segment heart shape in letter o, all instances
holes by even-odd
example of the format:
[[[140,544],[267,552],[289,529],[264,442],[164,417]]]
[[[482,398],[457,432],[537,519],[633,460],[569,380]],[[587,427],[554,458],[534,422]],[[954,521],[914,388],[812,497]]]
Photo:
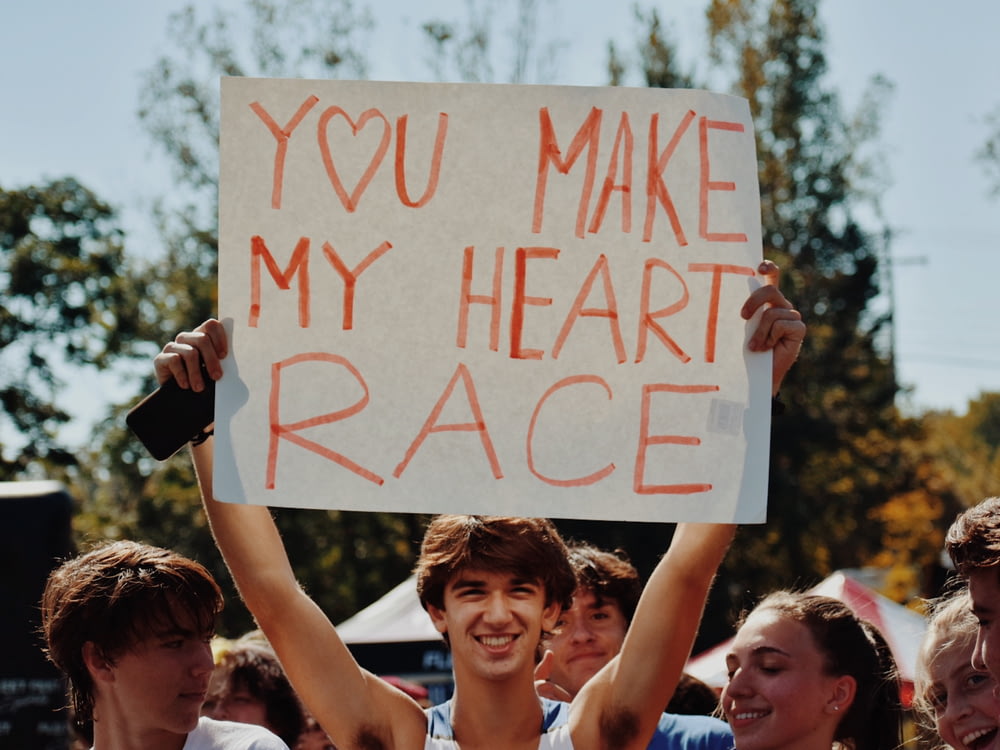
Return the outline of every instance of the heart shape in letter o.
[[[318,138],[323,160],[329,179],[342,203],[348,212],[355,212],[361,195],[367,187],[381,163],[388,148],[391,137],[391,126],[383,114],[377,109],[369,109],[363,112],[356,123],[341,107],[331,106],[322,113],[318,125]],[[373,118],[381,119],[383,126],[382,138],[362,176],[352,192],[348,194],[336,169],[331,151],[327,130],[330,119],[337,116],[343,117],[351,127],[352,135],[356,136]]]

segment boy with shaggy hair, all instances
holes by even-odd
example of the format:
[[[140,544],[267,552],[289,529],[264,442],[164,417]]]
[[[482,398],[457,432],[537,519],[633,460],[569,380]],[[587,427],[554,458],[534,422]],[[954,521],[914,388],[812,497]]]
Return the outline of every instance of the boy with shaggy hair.
[[[574,543],[569,546],[569,561],[575,575],[576,587],[569,607],[564,609],[552,633],[545,634],[541,645],[546,652],[535,677],[546,678],[538,684],[539,694],[553,699],[571,700],[620,652],[642,592],[642,585],[638,571],[621,552],[609,552],[587,543]],[[705,715],[680,715],[676,713],[663,713],[646,750],[729,750],[733,744],[732,732],[724,721]]]
[[[418,565],[424,605],[436,628],[450,643],[455,679],[454,697],[442,708],[426,712],[410,697],[359,667],[329,619],[298,585],[268,508],[218,502],[212,497],[213,442],[212,438],[191,447],[202,495],[215,538],[245,602],[279,656],[296,690],[338,748],[424,750],[542,750],[555,748],[640,750],[648,744],[689,654],[709,588],[735,530],[733,524],[679,524],[668,549],[647,582],[623,649],[567,704],[541,702],[534,685],[535,656],[543,633],[552,630],[575,583],[572,574],[554,576],[549,562],[565,556],[565,545],[548,522],[500,517],[440,516],[430,525]],[[799,314],[777,289],[778,267],[766,260],[758,270],[767,282],[753,292],[740,313],[746,319],[766,308],[748,344],[750,351],[774,350],[772,395],[797,355],[806,331]],[[211,379],[220,379],[228,345],[224,326],[214,319],[166,344],[154,361],[158,383],[174,379],[180,387],[204,390],[202,367]]]
[[[287,746],[263,728],[199,718],[214,665],[210,642],[223,601],[218,585],[202,565],[171,551],[126,540],[103,545],[65,562],[50,574],[41,600],[42,624],[48,657],[68,678],[70,703],[77,732],[97,750],[287,750]]]
[[[1000,497],[990,497],[959,515],[950,527],[946,537],[946,547],[959,573],[967,579],[973,614],[978,618],[979,626],[972,662],[987,669],[996,681],[1000,682],[1000,577]]]

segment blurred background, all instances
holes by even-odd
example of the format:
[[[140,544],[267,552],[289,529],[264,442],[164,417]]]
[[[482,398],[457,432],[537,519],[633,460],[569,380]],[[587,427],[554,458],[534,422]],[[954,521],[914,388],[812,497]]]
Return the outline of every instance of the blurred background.
[[[768,524],[741,529],[713,594],[696,652],[729,636],[734,615],[774,587],[807,587],[845,569],[896,603],[918,612],[949,575],[942,561],[942,535],[958,511],[996,492],[1000,475],[1000,331],[995,280],[999,278],[1000,102],[991,34],[1000,22],[1000,6],[986,0],[951,5],[900,0],[679,0],[630,4],[580,0],[369,0],[221,0],[203,3],[53,0],[0,6],[0,481],[33,483],[6,492],[15,533],[0,577],[9,595],[34,604],[18,563],[45,549],[42,564],[107,538],[132,538],[176,549],[206,564],[228,586],[228,578],[200,511],[191,465],[183,453],[162,464],[152,460],[124,426],[123,413],[152,387],[150,358],[164,341],[214,313],[217,244],[218,80],[220,75],[705,88],[747,97],[757,128],[765,255],[783,266],[782,287],[810,326],[806,347],[781,392],[787,411],[773,423]],[[281,510],[277,516],[301,581],[337,623],[370,604],[408,577],[425,519],[415,515]],[[565,535],[627,550],[641,572],[648,573],[670,538],[670,525],[557,522]],[[221,632],[234,637],[253,625],[230,586]],[[5,655],[0,660],[0,708],[23,686]],[[12,499],[54,498],[15,508]],[[49,521],[29,522],[34,507]]]

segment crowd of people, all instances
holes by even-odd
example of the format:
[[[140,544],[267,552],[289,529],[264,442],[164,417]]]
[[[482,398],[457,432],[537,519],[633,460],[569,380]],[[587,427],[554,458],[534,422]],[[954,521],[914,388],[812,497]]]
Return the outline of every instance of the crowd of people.
[[[742,618],[726,658],[729,681],[718,697],[683,672],[714,576],[736,531],[731,524],[680,523],[645,586],[624,553],[564,540],[547,519],[437,515],[427,527],[416,566],[419,601],[452,653],[454,692],[448,702],[430,707],[360,667],[329,620],[298,584],[267,507],[219,503],[212,495],[213,442],[210,438],[190,447],[214,538],[259,629],[232,642],[214,638],[214,622],[224,603],[217,584],[202,566],[173,552],[133,542],[109,542],[63,564],[50,575],[41,605],[47,654],[67,678],[73,721],[82,746],[100,750],[346,749],[509,750],[670,748],[674,750],[896,750],[904,741],[899,672],[883,634],[837,599],[794,591],[771,592]],[[993,498],[959,516],[946,543],[959,573],[952,591],[934,606],[920,654],[913,706],[940,743],[958,750],[992,750],[1000,725],[1000,624],[1000,499]],[[795,360],[806,331],[800,315],[777,288],[777,268],[766,260],[758,270],[766,282],[751,294],[741,313],[747,320],[763,309],[749,348],[773,351],[772,395]],[[212,319],[166,344],[154,362],[158,380],[198,390],[220,376],[228,345],[223,325]]]

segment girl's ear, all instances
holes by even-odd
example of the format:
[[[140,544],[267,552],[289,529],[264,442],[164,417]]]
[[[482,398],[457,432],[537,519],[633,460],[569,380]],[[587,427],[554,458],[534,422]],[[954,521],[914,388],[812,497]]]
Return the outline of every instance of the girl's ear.
[[[110,682],[114,680],[114,665],[108,659],[101,655],[95,643],[91,641],[88,641],[83,644],[82,653],[83,661],[94,681]]]
[[[826,708],[828,713],[833,713],[846,714],[850,707],[856,694],[857,686],[855,678],[849,675],[842,675],[834,680],[832,687],[831,696]]]

